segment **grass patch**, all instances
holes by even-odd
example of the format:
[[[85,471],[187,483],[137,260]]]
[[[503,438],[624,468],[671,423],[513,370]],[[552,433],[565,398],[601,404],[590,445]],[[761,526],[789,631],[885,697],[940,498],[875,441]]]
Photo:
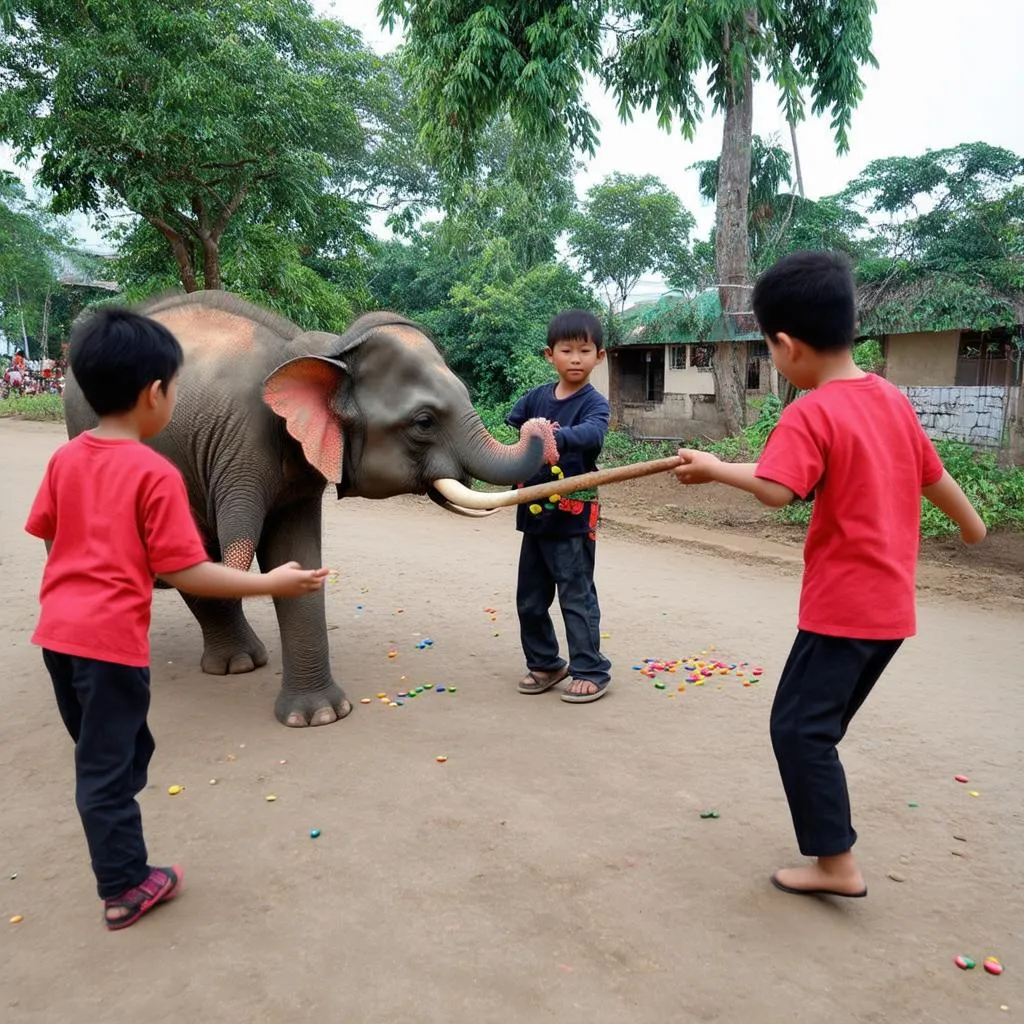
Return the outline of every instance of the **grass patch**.
[[[0,400],[0,418],[8,418],[15,417],[29,420],[62,422],[64,418],[64,410],[61,395],[43,394],[41,395],[11,396]]]

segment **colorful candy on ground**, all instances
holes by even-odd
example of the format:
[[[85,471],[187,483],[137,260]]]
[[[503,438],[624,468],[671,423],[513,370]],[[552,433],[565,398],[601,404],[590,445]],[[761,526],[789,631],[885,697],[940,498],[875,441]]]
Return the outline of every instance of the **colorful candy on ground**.
[[[9,919],[9,923],[15,925],[20,923],[24,920],[23,915],[18,914],[13,916]]]
[[[321,833],[320,829],[313,828],[315,829],[311,829],[309,834],[311,839],[316,839],[320,837]]]
[[[180,785],[171,785],[168,789],[168,794],[172,796],[178,795],[183,791],[185,787]]]
[[[968,957],[958,955],[954,958],[954,962],[957,967],[963,970],[970,970],[974,969],[976,965],[974,960]]]
[[[700,813],[700,818],[705,819],[718,819],[720,816],[719,812],[715,810],[708,810]]]
[[[999,960],[994,956],[992,957],[987,957],[983,964],[985,971],[996,976],[1003,974],[1003,967]]]
[[[716,675],[727,676],[734,672],[744,687],[749,687],[758,683],[763,672],[761,668],[751,669],[748,662],[736,663],[716,660],[704,661],[698,658],[664,659],[645,658],[641,663],[632,665],[633,670],[654,681],[662,673],[675,674],[678,670],[686,671],[685,682],[699,687]],[[666,689],[666,683],[655,681],[654,686],[658,689]],[[679,686],[677,692],[685,692],[685,686]]]
[[[969,783],[969,778],[963,775],[954,775],[954,780],[959,783]]]
[[[447,756],[443,755],[439,755],[434,759],[439,763],[444,763],[448,760]]]

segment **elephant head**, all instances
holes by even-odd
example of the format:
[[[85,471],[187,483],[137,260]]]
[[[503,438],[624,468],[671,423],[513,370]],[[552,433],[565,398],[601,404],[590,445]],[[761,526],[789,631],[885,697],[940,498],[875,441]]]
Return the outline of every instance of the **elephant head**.
[[[527,479],[546,461],[554,463],[558,456],[551,428],[545,421],[532,421],[523,427],[519,444],[504,446],[488,432],[472,404],[466,386],[449,369],[431,340],[414,324],[389,312],[362,315],[343,336],[323,333],[300,334],[288,344],[289,358],[266,377],[262,400],[285,421],[288,433],[299,442],[307,461],[337,487],[338,495],[379,499],[405,493],[424,493],[449,510],[479,515],[452,504],[434,488],[434,481],[453,479],[468,485],[473,477],[494,484],[511,484]]]

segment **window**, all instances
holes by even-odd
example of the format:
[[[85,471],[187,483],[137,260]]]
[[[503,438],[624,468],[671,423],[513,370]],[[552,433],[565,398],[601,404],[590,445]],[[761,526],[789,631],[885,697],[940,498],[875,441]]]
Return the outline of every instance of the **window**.
[[[699,369],[706,370],[711,370],[713,365],[715,346],[706,344],[695,344],[690,347],[690,365]]]
[[[687,346],[683,345],[674,345],[670,347],[670,370],[685,370],[687,367],[687,355],[686,350]]]
[[[995,339],[979,332],[961,332],[957,362],[955,386],[1009,386],[1020,371],[1014,363],[1013,344],[1006,338]]]

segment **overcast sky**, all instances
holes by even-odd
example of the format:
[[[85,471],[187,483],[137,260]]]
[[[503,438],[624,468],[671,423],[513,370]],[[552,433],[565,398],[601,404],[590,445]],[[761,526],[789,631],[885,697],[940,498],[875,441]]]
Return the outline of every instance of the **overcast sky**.
[[[930,0],[878,0],[873,49],[881,67],[864,71],[865,97],[853,116],[850,153],[840,159],[835,153],[827,118],[810,120],[800,127],[798,137],[806,192],[811,199],[838,191],[873,159],[896,155],[911,155],[968,141],[983,141],[1024,153],[1024,0],[973,0],[969,3],[939,5]],[[721,142],[721,118],[708,113],[693,141],[659,130],[653,114],[639,114],[630,125],[619,123],[613,101],[595,84],[587,92],[592,111],[601,123],[600,149],[581,172],[577,184],[580,194],[612,171],[660,176],[697,218],[699,232],[704,236],[713,223],[713,212],[697,195],[695,173],[686,169],[696,160],[717,157]],[[379,29],[375,0],[311,0],[320,14],[340,18],[362,31],[367,42],[378,50],[392,49],[400,40]],[[775,92],[769,84],[756,87],[754,130],[763,137],[776,133],[788,148],[788,130],[778,111]],[[650,280],[634,296],[639,299],[658,285]],[[0,152],[0,165],[9,166],[9,160]]]

